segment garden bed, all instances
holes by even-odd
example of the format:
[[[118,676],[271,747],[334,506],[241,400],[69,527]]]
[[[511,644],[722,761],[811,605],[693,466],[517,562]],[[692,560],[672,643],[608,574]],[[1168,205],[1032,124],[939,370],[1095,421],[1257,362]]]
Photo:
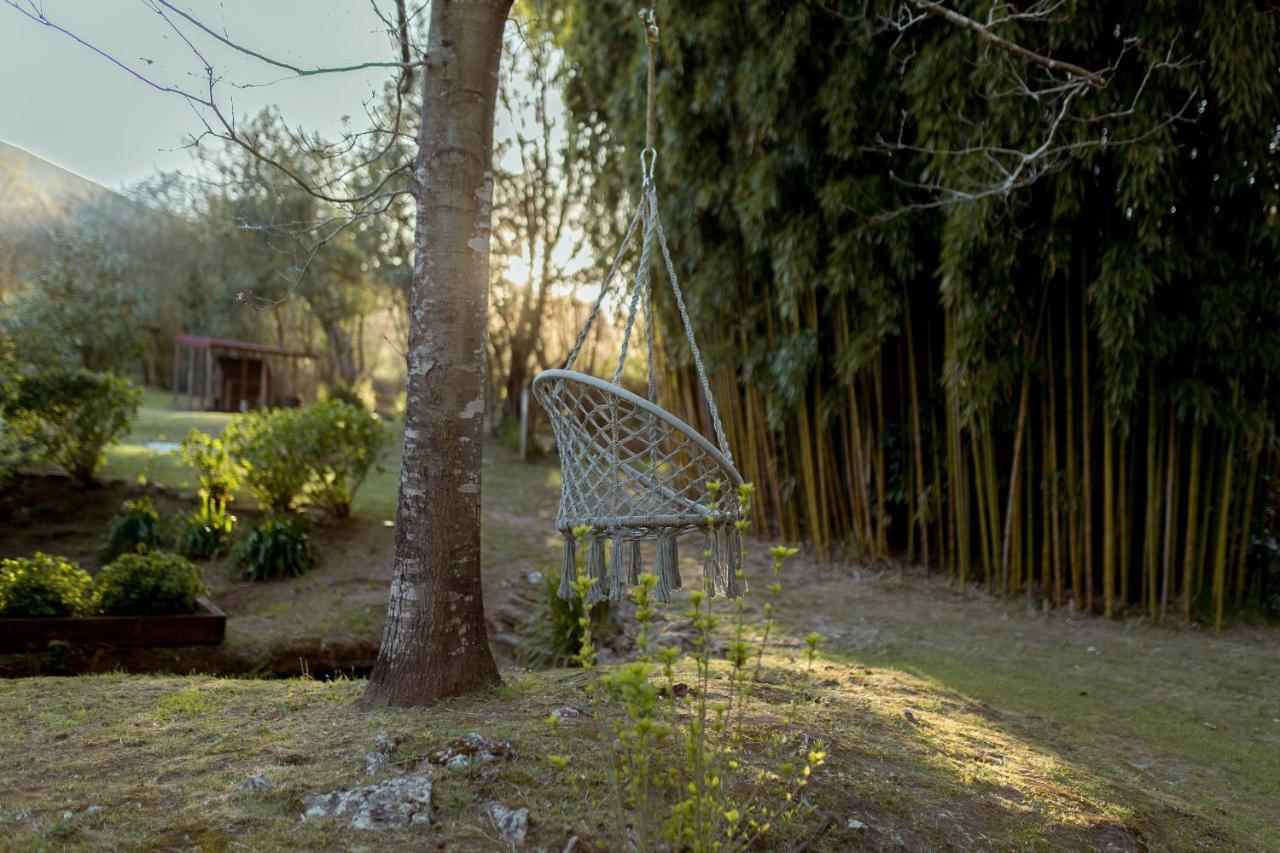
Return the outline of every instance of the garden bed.
[[[138,615],[31,618],[0,618],[0,650],[9,652],[45,648],[52,642],[62,642],[73,645],[108,646],[185,646],[219,644],[225,639],[227,614],[206,598],[200,597],[197,612],[185,614]]]

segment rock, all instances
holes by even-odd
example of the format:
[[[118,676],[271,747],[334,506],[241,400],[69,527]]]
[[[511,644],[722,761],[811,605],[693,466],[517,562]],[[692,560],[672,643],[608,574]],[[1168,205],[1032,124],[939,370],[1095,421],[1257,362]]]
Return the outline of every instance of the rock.
[[[448,760],[445,765],[447,769],[453,772],[464,772],[471,767],[472,761],[469,756],[462,754],[457,754]]]
[[[570,717],[580,716],[582,711],[575,707],[566,705],[552,711],[551,716],[558,720],[563,720]]]
[[[855,818],[849,818],[846,823],[847,828],[851,830],[858,831],[867,829],[868,825],[864,822]]]
[[[380,771],[390,763],[389,758],[386,754],[379,752],[371,752],[365,754],[364,759],[365,771],[366,775],[373,775]]]
[[[399,736],[391,737],[386,730],[381,730],[375,737],[375,749],[380,753],[384,755],[390,755],[398,746],[402,738]]]
[[[503,760],[510,760],[513,756],[510,743],[487,738],[475,732],[471,732],[443,747],[428,754],[426,763],[452,767],[453,758],[460,756],[470,759],[469,763],[485,763]]]
[[[502,838],[513,850],[524,843],[528,828],[528,819],[529,813],[527,808],[511,809],[500,803],[491,803],[486,810]]]
[[[544,576],[542,572],[537,570],[534,570],[527,573],[526,578],[529,584],[537,586],[542,584],[544,580]]]
[[[241,782],[239,786],[240,790],[250,792],[256,792],[264,790],[269,787],[269,783],[264,774],[257,774],[248,777]]]
[[[99,805],[91,805],[86,808],[85,813],[89,815],[94,815],[102,813],[105,811],[105,808]]]
[[[73,812],[67,810],[61,811],[61,818],[64,820],[70,820],[73,816]]]
[[[363,830],[379,830],[400,828],[431,823],[432,782],[427,776],[409,776],[389,779],[374,785],[306,797],[303,801],[304,809],[303,819],[322,817],[345,817],[352,828]]]

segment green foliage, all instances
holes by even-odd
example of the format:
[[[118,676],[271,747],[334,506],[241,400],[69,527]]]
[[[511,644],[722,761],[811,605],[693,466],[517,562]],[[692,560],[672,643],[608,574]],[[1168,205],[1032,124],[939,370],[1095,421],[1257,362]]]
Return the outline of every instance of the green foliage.
[[[92,578],[76,564],[63,558],[36,552],[35,557],[0,560],[0,617],[53,617],[89,614],[96,608]]]
[[[183,527],[178,539],[178,551],[187,558],[199,560],[211,559],[225,553],[230,544],[237,518],[227,510],[226,501],[217,501],[202,492],[200,507],[185,518]]]
[[[153,550],[161,543],[160,516],[154,500],[149,495],[133,500],[126,500],[111,521],[107,538],[98,556],[102,564],[109,563],[121,555]]]
[[[90,484],[103,460],[105,447],[117,440],[127,431],[141,401],[142,391],[127,380],[105,373],[74,370],[19,377],[11,398],[2,401],[4,418],[19,436],[28,440],[35,446],[40,458],[60,466],[81,486]]]
[[[182,461],[195,471],[201,493],[212,501],[224,504],[230,503],[240,482],[239,472],[224,440],[193,428],[179,446],[179,455]]]
[[[740,470],[759,481],[778,527],[824,548],[883,558],[905,550],[957,575],[1089,608],[1088,595],[1150,606],[1152,590],[1188,600],[1198,594],[1205,559],[1192,548],[1189,574],[1165,569],[1163,526],[1176,527],[1171,567],[1182,565],[1180,518],[1199,524],[1203,507],[1186,505],[1191,478],[1187,436],[1202,424],[1207,448],[1266,442],[1261,471],[1275,470],[1280,348],[1280,162],[1274,105],[1280,98],[1280,31],[1268,9],[1245,2],[1165,4],[1158,14],[1140,14],[1129,4],[1079,2],[1037,21],[1000,25],[1012,42],[1104,72],[1107,84],[1080,94],[1051,134],[1054,97],[1011,95],[1010,80],[1048,89],[1061,82],[1012,52],[984,49],[971,31],[934,17],[901,31],[881,25],[900,11],[900,2],[780,4],[748,0],[727,16],[720,4],[659,3],[657,182],[665,227],[714,386],[740,405],[722,411]],[[576,0],[541,24],[557,36],[572,67],[564,97],[592,163],[590,238],[599,258],[611,258],[638,186],[635,150],[645,134],[645,48],[624,2]],[[1043,145],[1062,146],[1032,180],[972,201],[946,194]],[[1258,488],[1250,478],[1222,476],[1225,454],[1202,459],[1211,505],[1239,513]],[[1251,564],[1227,584],[1256,601],[1261,572]],[[674,381],[682,386],[680,334],[667,334]],[[1176,480],[1170,489],[1132,462],[1145,459]],[[1255,500],[1245,527],[1275,533]],[[670,300],[657,288],[657,311],[669,328],[677,321]],[[988,8],[955,2],[952,10],[985,20]],[[1237,557],[1248,531],[1226,540]],[[1114,469],[1105,469],[1103,446],[1114,447]],[[682,412],[692,423],[704,423],[696,405]],[[1046,569],[1038,548],[1050,539]],[[1152,523],[1133,517],[1150,506]]]
[[[311,476],[304,488],[307,499],[333,517],[340,518],[349,515],[354,495],[378,459],[379,454],[388,438],[388,432],[377,416],[363,407],[336,400],[326,400],[301,410],[312,438]]]
[[[694,589],[689,593],[686,614],[695,632],[693,648],[687,656],[676,646],[653,647],[651,632],[657,577],[644,572],[635,590],[638,659],[595,677],[596,654],[589,617],[580,617],[581,645],[576,659],[592,680],[587,684],[593,712],[600,718],[605,708],[619,708],[621,713],[606,720],[613,734],[613,789],[626,819],[628,845],[640,850],[670,849],[700,851],[748,849],[759,845],[772,828],[798,817],[808,808],[797,796],[826,757],[820,744],[811,746],[795,731],[799,695],[795,677],[790,681],[791,703],[787,727],[774,738],[776,766],[763,771],[772,781],[760,782],[760,767],[748,768],[745,752],[747,707],[766,651],[783,565],[796,549],[773,548],[773,580],[765,609],[767,625],[763,639],[754,648],[745,639],[745,602],[740,598],[735,603],[734,635],[726,656],[730,668],[726,676],[714,673],[719,615],[711,610],[709,590]],[[579,555],[575,592],[583,600],[596,580],[589,578]],[[808,678],[822,637],[813,632],[805,638],[807,666],[803,678]],[[694,685],[677,684],[677,668],[693,663]],[[753,489],[748,483],[739,489],[738,500],[749,515]],[[565,755],[551,755],[548,762],[559,772],[569,767]],[[574,529],[580,545],[592,531],[586,526]],[[735,524],[740,535],[751,526],[745,518]],[[548,723],[559,732],[560,719],[552,715]],[[754,673],[748,671],[753,650],[757,661]],[[716,488],[708,502],[715,506],[720,491]],[[745,541],[739,565],[746,566]],[[739,569],[739,578],[745,589],[745,569]]]
[[[235,562],[248,580],[263,581],[277,578],[301,576],[313,567],[315,560],[310,537],[301,521],[294,517],[274,514],[264,517],[251,531],[236,551]]]
[[[18,357],[41,370],[121,371],[132,367],[145,348],[148,310],[146,297],[130,283],[128,255],[96,229],[83,228],[54,234],[51,260],[35,274],[33,282],[5,304],[0,328],[13,339]]]
[[[361,409],[369,410],[372,408],[370,404],[371,389],[362,389],[340,382],[329,386],[325,390],[325,400],[343,403]]]
[[[388,437],[385,427],[368,411],[333,399],[299,409],[283,409],[247,413],[232,420],[223,435],[228,449],[244,472],[245,483],[263,508],[278,512],[289,510],[303,497],[336,518],[348,515],[353,496],[378,458],[378,452]]]
[[[95,589],[103,613],[116,615],[147,614],[170,614],[195,612],[197,605],[196,599],[208,591],[199,568],[181,556],[153,550],[147,553],[126,554],[115,559],[100,572],[95,580]]]

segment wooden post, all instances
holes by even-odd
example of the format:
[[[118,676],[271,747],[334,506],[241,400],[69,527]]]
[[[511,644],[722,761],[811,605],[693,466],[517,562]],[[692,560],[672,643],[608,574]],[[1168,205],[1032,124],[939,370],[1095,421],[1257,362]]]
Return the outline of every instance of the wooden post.
[[[206,411],[212,410],[216,401],[213,386],[213,358],[212,345],[205,352],[205,380],[202,397],[202,408]]]
[[[188,373],[186,390],[187,400],[186,408],[192,408],[194,400],[194,388],[195,362],[196,352],[194,347],[188,347]]]
[[[258,406],[259,410],[264,410],[267,406],[267,399],[268,393],[267,389],[268,375],[268,368],[265,354],[259,361],[260,369],[260,382]]]
[[[526,385],[521,390],[519,410],[520,414],[519,443],[519,454],[522,461],[527,461],[528,455],[529,427],[529,389]]]
[[[178,400],[180,376],[180,353],[181,345],[176,336],[174,340],[173,365],[173,379],[172,383],[173,401],[172,405],[173,409],[177,410],[179,405]]]
[[[248,407],[247,390],[248,368],[247,369],[248,360],[245,353],[241,351],[240,356],[240,385],[238,399],[237,409],[242,412],[246,411]]]

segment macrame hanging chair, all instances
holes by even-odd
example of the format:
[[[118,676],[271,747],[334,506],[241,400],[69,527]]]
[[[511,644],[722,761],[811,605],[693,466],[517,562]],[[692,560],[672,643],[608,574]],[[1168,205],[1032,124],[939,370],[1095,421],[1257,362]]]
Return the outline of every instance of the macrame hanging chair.
[[[734,465],[673,264],[660,217],[654,175],[654,50],[658,34],[652,11],[642,14],[649,54],[647,145],[641,155],[642,192],[618,251],[563,369],[544,370],[532,381],[533,393],[548,415],[560,457],[563,486],[555,524],[565,539],[559,597],[576,597],[576,527],[588,527],[586,569],[592,582],[585,603],[620,599],[627,585],[636,585],[643,570],[643,543],[653,543],[656,600],[669,602],[671,591],[681,588],[677,538],[687,534],[703,534],[703,583],[709,594],[736,597],[743,592],[740,576],[740,534],[735,524],[743,516],[737,492],[742,479]],[[655,245],[660,252],[714,430],[714,442],[658,405],[654,363],[652,284],[649,267]],[[638,230],[641,234],[639,261],[623,295],[626,317],[621,346],[611,381],[572,369]],[[647,398],[620,387],[636,319],[643,309],[648,371]]]

